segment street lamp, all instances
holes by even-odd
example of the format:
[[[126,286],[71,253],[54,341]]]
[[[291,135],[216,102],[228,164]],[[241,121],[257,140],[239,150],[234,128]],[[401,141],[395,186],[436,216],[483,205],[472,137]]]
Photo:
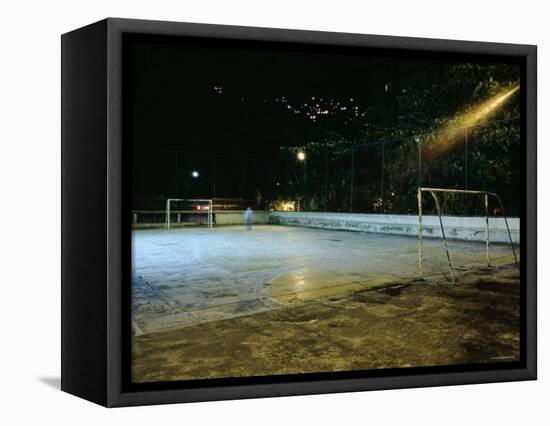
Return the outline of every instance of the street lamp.
[[[305,152],[301,151],[300,150],[297,154],[297,158],[298,160],[303,162],[304,164],[304,211],[306,210],[307,202],[306,198],[307,196],[307,165],[306,156]]]
[[[193,178],[198,178],[199,176],[199,172],[197,171],[192,171],[191,175],[192,175]]]

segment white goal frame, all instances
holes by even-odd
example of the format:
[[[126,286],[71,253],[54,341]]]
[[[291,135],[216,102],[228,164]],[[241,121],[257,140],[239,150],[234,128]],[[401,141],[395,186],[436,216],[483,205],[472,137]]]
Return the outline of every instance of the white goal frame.
[[[495,197],[500,205],[501,210],[506,226],[515,261],[517,264],[517,258],[515,248],[502,202],[498,194],[486,191],[472,190],[466,190],[443,188],[435,188],[419,187],[417,192],[419,224],[418,225],[419,247],[419,273],[422,274],[423,266],[423,251],[422,228],[422,196],[423,192],[427,192],[431,194],[434,200],[439,219],[440,226],[446,252],[451,277],[453,284],[455,281],[453,267],[445,234],[439,201],[436,193],[455,193],[483,195],[485,204],[486,256],[487,266],[490,266],[490,254],[489,247],[490,243],[489,232],[489,211],[488,213],[489,196]]]
[[[166,229],[170,229],[171,225],[170,217],[171,211],[171,202],[177,201],[203,203],[208,205],[208,212],[195,211],[195,210],[187,212],[189,213],[203,213],[207,214],[207,226],[212,229],[213,223],[213,204],[211,199],[187,199],[169,198],[166,202],[166,212],[165,225]]]

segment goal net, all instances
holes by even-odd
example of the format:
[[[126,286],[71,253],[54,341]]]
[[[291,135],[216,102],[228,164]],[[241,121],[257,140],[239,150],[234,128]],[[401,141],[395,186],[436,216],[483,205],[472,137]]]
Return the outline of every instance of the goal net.
[[[478,240],[481,233],[485,244],[484,257],[484,263],[489,267],[491,262],[490,251],[490,216],[503,217],[514,257],[517,264],[517,256],[502,202],[497,194],[486,191],[450,189],[446,188],[418,188],[418,225],[419,247],[419,270],[422,274],[424,259],[423,234],[426,219],[431,219],[432,228],[439,229],[448,263],[451,279],[454,283],[455,279],[453,270],[456,266],[453,262],[452,254],[450,249],[449,240],[456,239],[474,239]],[[461,237],[456,235],[458,229],[462,229],[463,234]]]
[[[201,226],[212,227],[213,223],[213,208],[212,200],[204,199],[167,199],[166,203],[165,226],[168,229],[175,227],[192,226]]]

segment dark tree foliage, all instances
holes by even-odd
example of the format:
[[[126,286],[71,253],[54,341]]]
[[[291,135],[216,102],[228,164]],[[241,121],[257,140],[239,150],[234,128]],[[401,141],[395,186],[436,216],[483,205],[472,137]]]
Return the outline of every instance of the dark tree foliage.
[[[416,193],[418,186],[447,188],[488,190],[500,194],[510,215],[519,215],[520,143],[519,97],[517,92],[495,109],[486,114],[473,124],[463,118],[473,113],[485,101],[509,89],[519,82],[519,67],[511,64],[472,64],[468,63],[448,67],[428,84],[411,84],[388,96],[388,102],[371,106],[364,117],[353,121],[343,133],[320,127],[314,140],[299,146],[281,148],[288,169],[280,191],[280,197],[302,200],[302,206],[307,210],[332,211],[417,213]],[[468,197],[458,197],[449,208],[449,214],[476,214],[473,201]],[[297,161],[295,154],[303,150],[307,156],[306,162]],[[448,140],[441,144],[442,135],[447,135]],[[422,161],[419,174],[419,147]]]

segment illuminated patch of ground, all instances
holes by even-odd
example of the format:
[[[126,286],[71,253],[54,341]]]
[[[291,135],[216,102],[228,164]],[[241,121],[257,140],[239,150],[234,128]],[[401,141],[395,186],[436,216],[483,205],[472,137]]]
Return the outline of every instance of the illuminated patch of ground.
[[[391,275],[350,273],[343,272],[337,273],[321,272],[306,268],[299,270],[290,272],[277,277],[271,284],[269,295],[272,299],[282,303],[313,300],[318,298],[337,295],[341,295],[374,287],[396,278]]]

